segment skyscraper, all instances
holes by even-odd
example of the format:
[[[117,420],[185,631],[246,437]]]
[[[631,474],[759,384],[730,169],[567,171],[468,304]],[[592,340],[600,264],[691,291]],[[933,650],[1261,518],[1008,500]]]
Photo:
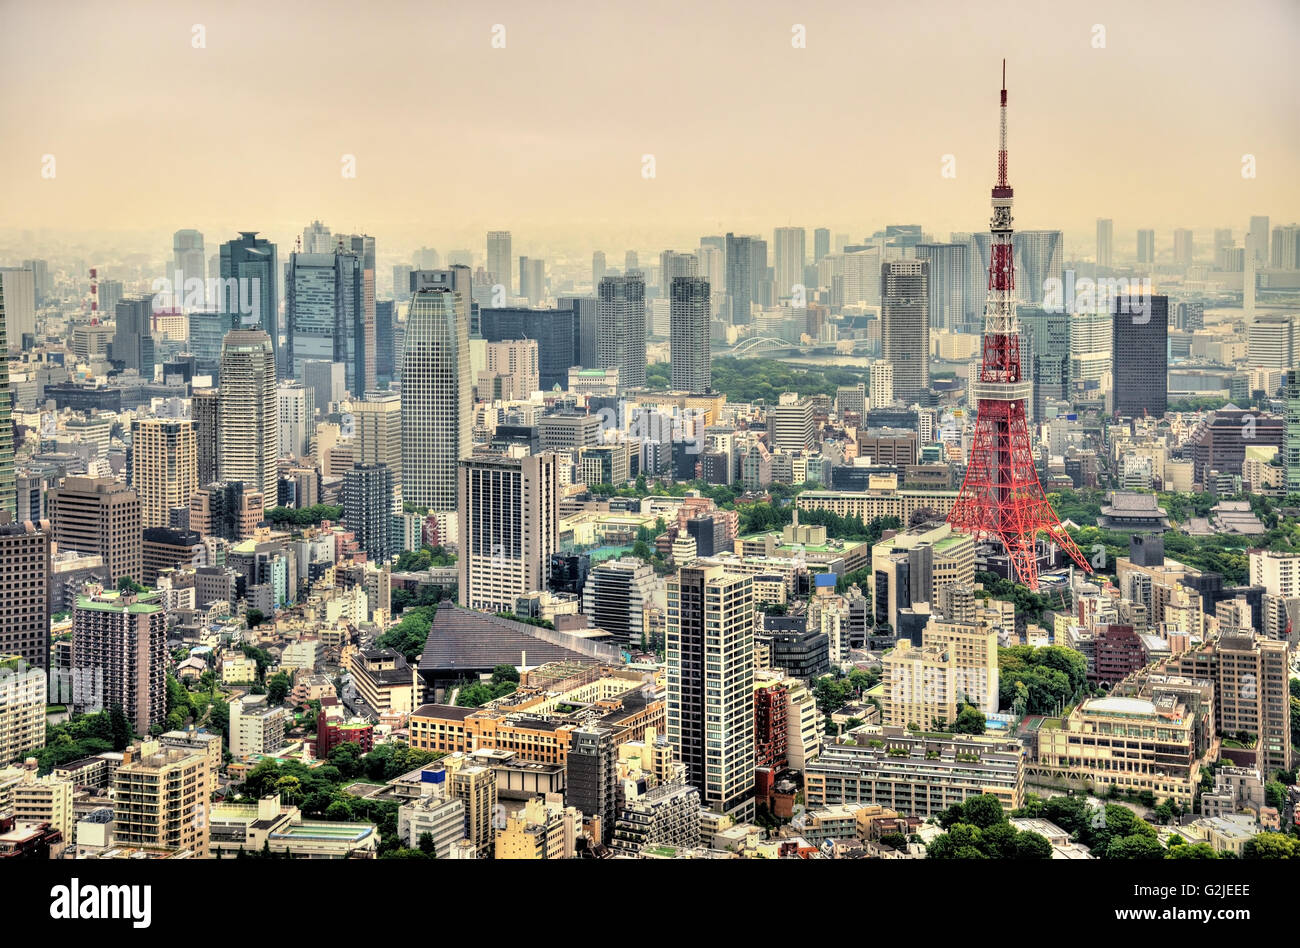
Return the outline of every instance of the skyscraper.
[[[352,349],[356,363],[356,392],[365,392],[375,388],[377,379],[376,346],[376,245],[374,237],[367,235],[345,235],[338,238],[343,250],[349,251],[357,256],[359,269],[360,301]]]
[[[710,286],[704,278],[680,276],[674,279],[670,288],[670,344],[671,386],[673,390],[700,393],[707,391],[711,385],[710,323]]]
[[[613,277],[608,276],[600,283],[597,319],[597,368],[617,368],[619,372],[619,388],[623,390],[642,387],[646,381],[646,362],[645,283],[641,272],[635,270],[621,276]]]
[[[134,490],[113,479],[70,476],[59,487],[48,490],[47,501],[53,532],[52,538],[61,551],[73,550],[85,554],[99,555],[113,581],[128,575],[138,583],[143,580],[141,510],[139,498]]]
[[[804,268],[807,262],[806,245],[806,229],[801,227],[777,227],[774,232],[774,257],[777,301],[794,297],[794,286],[804,284]]]
[[[395,300],[381,300],[375,302],[375,342],[374,355],[376,384],[380,387],[386,387],[395,381],[395,338],[394,334],[395,308]],[[409,287],[409,274],[406,282]]]
[[[311,439],[314,428],[314,406],[312,402],[313,390],[297,381],[283,381],[278,384],[276,393],[278,405],[279,446],[280,456],[304,459],[311,456]]]
[[[830,253],[830,232],[828,228],[816,228],[814,232],[814,247],[813,262],[817,263]]]
[[[1137,234],[1137,263],[1150,265],[1155,263],[1155,233],[1153,229],[1138,229]]]
[[[1096,225],[1096,262],[1098,268],[1110,268],[1113,264],[1113,219],[1098,219]]]
[[[573,364],[589,368],[595,368],[598,361],[596,340],[597,326],[597,300],[594,295],[581,297],[560,297],[557,301],[557,308],[562,309],[570,309],[573,313]],[[542,367],[539,361],[539,374]]]
[[[752,238],[743,236],[737,237],[729,232],[725,238],[725,248],[726,288],[729,310],[727,315],[731,324],[736,325],[748,324],[751,319],[750,313],[753,300],[753,288],[754,276],[752,272],[753,259]]]
[[[192,493],[201,485],[198,479],[196,434],[194,421],[163,418],[135,419],[131,425],[132,484],[139,498],[142,528],[170,526],[170,513],[173,508],[189,508]]]
[[[195,425],[197,481],[200,486],[219,480],[218,445],[219,413],[219,390],[214,388],[194,389],[191,398],[191,417]]]
[[[152,300],[147,298],[121,300],[116,307],[116,329],[113,341],[113,359],[123,363],[125,370],[135,370],[147,382],[153,381],[155,365],[155,349],[152,334]]]
[[[1256,268],[1267,266],[1269,262],[1269,226],[1270,218],[1266,215],[1250,217],[1249,230],[1250,242],[1254,252],[1253,258]]]
[[[1013,260],[1016,271],[1016,299],[1034,305],[1041,305],[1044,301],[1049,280],[1053,280],[1058,287],[1064,279],[1062,256],[1063,239],[1061,230],[1040,230],[1013,233]],[[977,297],[970,302],[975,307]],[[983,280],[987,283],[987,269]]]
[[[1300,269],[1300,228],[1295,224],[1273,227],[1270,257],[1270,265],[1272,269],[1293,270]]]
[[[504,285],[506,300],[513,296],[512,266],[513,260],[511,249],[512,240],[510,231],[490,231],[487,235],[487,272],[495,283]]]
[[[9,354],[16,355],[23,350],[23,334],[34,334],[36,326],[35,318],[36,294],[35,275],[33,270],[26,268],[0,267],[0,297],[4,298],[6,321],[5,325]],[[110,306],[101,299],[101,317],[113,312],[117,300]],[[105,288],[104,281],[99,286],[101,294]]]
[[[519,271],[520,275],[519,290],[520,295],[526,297],[530,306],[536,307],[546,298],[545,273],[545,261],[539,258],[519,257]]]
[[[626,557],[614,560],[606,560],[591,569],[582,588],[583,605],[582,610],[595,626],[609,632],[620,644],[638,648],[651,648],[652,644],[646,639],[645,610],[652,602],[656,586],[656,578],[653,567],[648,563],[632,557]]]
[[[180,287],[173,286],[173,293],[177,295],[178,302],[184,298],[184,286],[194,280],[205,282],[207,262],[204,246],[203,234],[196,230],[187,229],[175,231],[173,239],[173,261],[174,273],[169,275],[174,281],[176,273],[180,275],[182,282]]]
[[[1292,369],[1285,371],[1283,392],[1284,402],[1284,436],[1282,454],[1282,460],[1285,470],[1285,486],[1287,494],[1300,493],[1300,369]]]
[[[454,512],[457,508],[457,462],[471,451],[471,375],[469,353],[469,314],[471,276],[469,268],[457,266],[449,270],[418,271],[412,274],[413,287],[403,355],[401,396],[403,497],[406,502],[438,512]]]
[[[556,454],[548,453],[518,457],[481,455],[459,461],[460,508],[459,593],[462,603],[470,608],[492,611],[514,611],[517,597],[546,588],[551,555],[558,550],[559,484]]]
[[[166,712],[165,672],[167,657],[165,610],[154,594],[122,594],[107,592],[101,595],[79,595],[76,600],[73,630],[73,668],[102,670],[102,695],[74,695],[74,706],[79,710],[106,710],[120,706],[137,733],[147,734],[151,726],[164,720]],[[94,706],[96,698],[102,698],[98,708]]]
[[[1194,235],[1191,229],[1181,228],[1174,231],[1174,261],[1176,265],[1189,266],[1194,260]]]
[[[727,574],[721,566],[685,567],[667,583],[666,645],[668,676],[667,735],[679,759],[687,766],[687,782],[700,790],[705,808],[731,815],[742,821],[753,817],[755,741],[754,692],[753,578]]]
[[[1124,416],[1161,418],[1167,409],[1167,374],[1168,296],[1149,296],[1150,312],[1142,310],[1142,301],[1120,296],[1113,303],[1113,381],[1114,412]]]
[[[221,311],[227,316],[224,331],[240,328],[264,330],[268,335],[279,377],[286,377],[289,373],[281,347],[279,317],[279,278],[276,245],[265,239],[258,238],[256,231],[241,232],[238,238],[222,244],[220,248],[220,277],[223,282]]]
[[[243,482],[247,489],[261,492],[267,510],[277,504],[278,491],[279,426],[274,354],[268,334],[261,330],[234,330],[227,335],[223,344],[220,384],[218,446],[218,464],[223,482]]]
[[[551,309],[505,308],[482,308],[479,315],[479,335],[488,342],[502,342],[510,340],[531,339],[537,341],[539,382],[543,389],[550,390],[556,385],[567,387],[568,369],[574,365],[582,364],[575,351],[575,343],[584,341],[594,346],[596,333],[593,329],[590,340],[583,340],[575,324],[580,318],[574,311],[583,305],[594,307],[594,301],[578,300],[579,307]]]
[[[699,275],[699,262],[697,257],[690,253],[680,253],[666,249],[660,255],[660,278],[659,287],[661,297],[670,298],[673,280],[677,277],[694,277]]]
[[[883,263],[881,270],[881,324],[882,358],[894,366],[894,395],[908,401],[930,386],[929,364],[930,342],[929,315],[929,262],[922,260],[899,260]]]
[[[964,329],[973,308],[969,300],[970,245],[965,243],[936,244],[932,243],[920,243],[915,246],[916,259],[929,261],[929,317],[931,329],[958,331]]]
[[[598,250],[593,252],[592,275],[592,287],[598,286],[601,280],[605,276],[607,268],[606,256],[604,252]]]
[[[335,245],[330,229],[319,220],[315,220],[304,229],[302,237],[302,252],[312,254],[325,254],[333,252]]]
[[[51,524],[47,520],[15,523],[0,513],[0,589],[4,590],[0,604],[0,656],[20,656],[27,664],[44,669],[50,668],[49,633],[51,607],[50,598],[50,562]],[[31,746],[20,748],[26,752]]]
[[[1038,423],[1045,419],[1045,406],[1048,399],[1069,401],[1071,387],[1070,316],[1062,310],[1048,311],[1038,306],[1021,306],[1016,309],[1021,328],[1021,356],[1024,373],[1033,383],[1031,418]]]
[[[286,341],[284,355],[288,377],[302,380],[303,364],[309,361],[332,361],[344,365],[346,390],[358,395],[367,390],[365,284],[364,257],[346,248],[325,254],[292,253],[290,257],[286,279]],[[368,334],[374,335],[372,323]]]
[[[16,516],[17,511],[12,412],[11,398],[0,398],[0,510]],[[7,287],[2,275],[0,275],[0,392],[9,392],[9,377],[7,353],[8,330],[5,292]]]
[[[344,474],[343,494],[344,522],[355,534],[357,543],[369,558],[379,563],[385,562],[397,552],[398,546],[394,522],[394,482],[393,473],[386,464],[355,463],[353,468]]]

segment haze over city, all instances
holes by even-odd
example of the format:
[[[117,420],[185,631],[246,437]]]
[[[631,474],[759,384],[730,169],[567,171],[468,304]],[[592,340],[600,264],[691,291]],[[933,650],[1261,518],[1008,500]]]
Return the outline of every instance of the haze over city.
[[[478,246],[485,228],[508,226],[537,253],[588,252],[591,246],[692,246],[700,234],[818,224],[858,236],[893,220],[917,220],[937,234],[981,229],[992,158],[990,87],[1005,56],[1013,103],[1011,180],[1020,196],[1018,228],[1063,228],[1068,246],[1087,247],[1095,217],[1116,218],[1118,229],[1235,226],[1263,208],[1279,221],[1300,218],[1300,105],[1292,75],[1300,18],[1294,3],[1246,2],[1229,18],[1213,3],[1090,3],[1063,11],[1053,4],[929,4],[920,31],[914,10],[898,4],[762,3],[501,3],[488,7],[396,2],[367,11],[368,29],[356,29],[357,7],[348,3],[67,3],[53,9],[8,2],[0,54],[6,65],[0,181],[5,227],[38,231],[145,231],[151,240],[186,225],[213,234],[255,228],[286,245],[307,218],[379,235],[382,245]],[[1242,179],[1244,154],[1255,155],[1258,177]],[[55,156],[57,177],[41,179],[43,155]],[[356,178],[341,175],[343,155],[356,155]],[[655,178],[642,178],[642,155],[655,155]],[[794,26],[806,27],[806,48],[791,46]],[[944,155],[955,157],[955,178],[940,176]],[[504,49],[492,46],[495,26],[504,26]],[[194,48],[194,25],[202,25],[204,48]]]

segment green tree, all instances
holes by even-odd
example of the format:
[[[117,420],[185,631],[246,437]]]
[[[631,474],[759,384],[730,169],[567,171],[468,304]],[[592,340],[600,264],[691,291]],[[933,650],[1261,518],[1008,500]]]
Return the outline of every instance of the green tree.
[[[1164,858],[1169,859],[1218,859],[1219,855],[1208,843],[1185,844],[1173,845],[1171,840],[1171,844],[1167,850]]]
[[[1015,841],[1015,859],[1052,859],[1053,850],[1050,841],[1040,834],[1029,831],[1023,831],[1017,834]]]
[[[967,800],[963,806],[964,817],[967,822],[982,829],[988,828],[1005,821],[1005,815],[1001,801],[995,796],[991,794],[983,794]]]
[[[985,715],[972,705],[966,705],[960,711],[953,728],[954,733],[980,735],[985,734],[986,722]]]
[[[273,705],[281,705],[292,688],[292,681],[287,673],[280,672],[267,679],[266,683],[268,702]]]
[[[123,751],[129,746],[132,735],[132,729],[129,721],[121,705],[114,705],[110,712],[113,751]]]
[[[1155,859],[1163,859],[1165,855],[1165,849],[1156,838],[1140,834],[1136,834],[1112,839],[1105,851],[1104,856],[1108,859],[1136,859],[1140,860]]]
[[[248,609],[245,614],[245,622],[248,629],[253,629],[259,626],[265,619],[264,613],[257,609]]]
[[[1257,835],[1247,842],[1243,850],[1243,858],[1253,860],[1271,860],[1300,858],[1300,846],[1295,838],[1279,833],[1265,832]]]
[[[148,591],[146,587],[138,583],[131,576],[121,576],[117,582],[117,587],[120,593],[143,593]]]
[[[430,857],[436,856],[436,850],[434,838],[430,832],[425,832],[419,835],[418,843],[418,847],[420,851]]]

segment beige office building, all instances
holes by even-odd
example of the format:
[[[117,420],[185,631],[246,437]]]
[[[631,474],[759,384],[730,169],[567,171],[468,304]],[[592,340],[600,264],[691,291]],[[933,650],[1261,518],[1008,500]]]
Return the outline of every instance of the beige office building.
[[[156,741],[146,741],[127,750],[115,777],[114,840],[118,846],[178,853],[187,851],[198,857],[207,857],[209,848],[210,802],[210,761],[205,753],[173,748],[164,748]]]
[[[83,554],[100,555],[113,580],[127,575],[139,583],[143,580],[141,507],[139,497],[134,490],[111,478],[76,477],[67,477],[61,486],[48,491],[47,502],[53,527],[53,539],[61,553],[73,550]]]
[[[226,335],[222,345],[220,388],[218,442],[218,464],[222,482],[242,482],[247,490],[261,491],[266,510],[276,505],[278,496],[278,461],[280,454],[280,440],[274,354],[269,336],[261,330],[234,330]]]

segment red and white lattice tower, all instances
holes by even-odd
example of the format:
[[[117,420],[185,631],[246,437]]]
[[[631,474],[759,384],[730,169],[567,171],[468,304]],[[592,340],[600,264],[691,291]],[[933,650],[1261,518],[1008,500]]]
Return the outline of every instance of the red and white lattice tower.
[[[980,376],[970,389],[977,408],[974,439],[963,484],[948,520],[953,527],[980,538],[995,538],[1005,546],[1015,577],[1035,591],[1038,587],[1037,537],[1042,532],[1064,549],[1080,567],[1091,573],[1091,568],[1046,499],[1035,467],[1026,414],[1026,403],[1032,393],[1032,382],[1022,378],[1019,326],[1016,315],[1011,213],[1013,190],[1008,183],[1005,66],[1004,60],[996,186],[992,189],[991,250]]]

